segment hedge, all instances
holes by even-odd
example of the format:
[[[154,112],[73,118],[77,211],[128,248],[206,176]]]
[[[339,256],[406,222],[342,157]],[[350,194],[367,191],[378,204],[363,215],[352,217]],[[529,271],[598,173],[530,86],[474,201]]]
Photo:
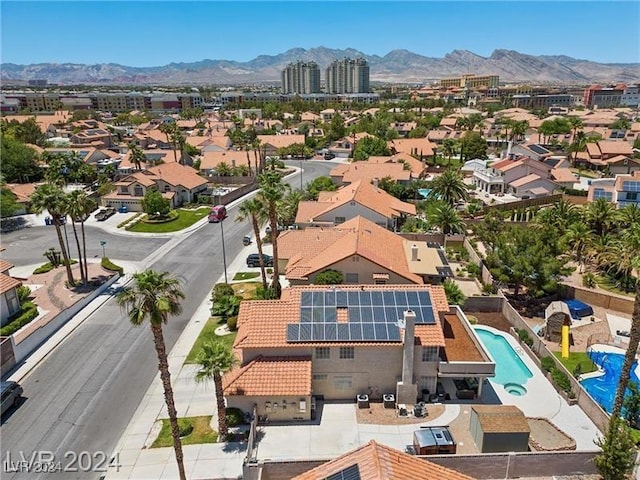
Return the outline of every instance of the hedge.
[[[9,323],[0,329],[0,335],[4,336],[8,336],[12,334],[35,319],[38,315],[38,310],[36,305],[31,302],[24,302],[20,311],[10,317],[10,323]]]
[[[103,257],[101,262],[101,266],[105,269],[111,271],[118,272],[121,276],[124,275],[124,269],[120,266],[117,265],[110,261],[108,257]]]
[[[47,262],[34,270],[33,274],[39,274],[46,273],[56,268],[54,265],[49,262]],[[78,261],[73,259],[69,259],[69,265],[73,265],[78,263]],[[60,265],[61,266],[65,265],[63,261]]]

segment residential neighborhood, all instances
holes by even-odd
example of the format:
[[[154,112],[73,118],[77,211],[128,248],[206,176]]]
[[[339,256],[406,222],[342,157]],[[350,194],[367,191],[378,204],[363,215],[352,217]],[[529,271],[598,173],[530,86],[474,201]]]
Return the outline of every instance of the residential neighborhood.
[[[352,48],[293,48],[276,56],[261,54],[251,61],[205,60],[193,63],[184,48],[163,68],[115,63],[70,63],[48,51],[52,64],[3,63],[0,96],[1,181],[0,244],[0,356],[2,380],[2,478],[375,480],[446,479],[617,480],[640,478],[640,68],[613,55],[588,61],[563,55],[556,44],[554,56],[498,49],[485,58],[460,48],[440,59],[401,49],[378,55]],[[282,6],[217,5],[221,22],[215,33],[266,52],[277,27],[266,29]],[[157,4],[158,16],[172,10],[180,29],[184,12],[209,12],[192,18],[212,18],[212,4],[176,6]],[[229,31],[261,10],[263,25]],[[357,38],[327,17],[326,32]],[[345,3],[342,15],[361,29],[366,26]],[[510,45],[511,23],[505,25],[504,49]],[[199,40],[186,44],[200,56]],[[468,38],[461,21],[455,35]],[[162,35],[156,48],[170,48]],[[400,27],[397,42],[408,41]]]

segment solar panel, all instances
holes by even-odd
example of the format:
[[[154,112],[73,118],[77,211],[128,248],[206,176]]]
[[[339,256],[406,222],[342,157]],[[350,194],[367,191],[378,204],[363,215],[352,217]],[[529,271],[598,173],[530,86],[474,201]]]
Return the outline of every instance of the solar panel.
[[[388,340],[391,341],[399,341],[401,340],[400,331],[398,326],[393,324],[387,324],[388,336]]]
[[[376,322],[384,322],[388,321],[386,318],[385,311],[384,307],[378,306],[373,306],[372,309],[373,321]]]
[[[393,291],[384,291],[383,294],[383,300],[385,305],[387,305],[394,306],[396,302],[395,301],[395,296]]]
[[[325,299],[324,299],[326,308],[327,307],[332,306],[336,306],[336,292],[332,291],[328,291],[330,292],[325,292]]]
[[[362,330],[362,324],[358,323],[354,324],[349,324],[349,330],[350,340],[361,340],[363,339]]]
[[[365,340],[376,340],[375,328],[373,323],[363,323],[361,324],[362,328],[362,339]]]
[[[338,340],[338,333],[337,324],[328,323],[326,324],[325,325],[325,336],[324,340],[327,341],[334,341]]]
[[[350,334],[350,324],[337,324],[337,340],[340,341],[348,341],[351,339]]]
[[[312,340],[319,341],[323,341],[325,338],[324,324],[322,323],[312,324],[313,329],[312,330]]]
[[[360,304],[359,301],[359,293],[361,292],[355,291],[349,291],[347,297],[348,295],[348,305],[351,306],[357,306]]]
[[[371,305],[376,306],[381,306],[383,302],[383,296],[381,291],[375,291],[371,292]]]
[[[352,323],[357,323],[361,322],[361,315],[360,308],[358,307],[349,307],[349,322]]]
[[[299,340],[302,341],[310,341],[312,340],[311,335],[311,330],[312,325],[308,324],[300,324],[299,327],[300,327],[300,331]]]
[[[416,291],[408,291],[406,292],[407,300],[407,305],[412,306],[419,306],[418,295]]]
[[[447,265],[449,264],[445,254],[446,253],[439,249],[438,250],[438,255],[443,265]]]
[[[362,306],[370,306],[371,304],[371,293],[368,291],[361,291],[363,292],[359,292],[359,304]]]
[[[299,324],[288,324],[287,327],[287,341],[290,342],[295,342],[299,341]]]
[[[312,292],[308,292],[306,291],[301,293],[301,306],[311,306],[312,304]]]
[[[395,300],[395,304],[398,305],[406,305],[407,303],[406,296],[406,292],[404,291],[396,291],[395,293],[394,291]]]
[[[324,292],[313,292],[312,303],[313,307],[324,307],[324,296],[325,298]]]
[[[312,307],[301,307],[301,311],[300,320],[301,323],[308,323],[312,321]]]
[[[375,334],[376,340],[380,340],[384,341],[388,340],[388,336],[387,327],[386,323],[374,323],[373,325],[375,330]]]
[[[337,291],[336,294],[336,306],[339,307],[346,307],[348,306],[347,297],[347,292],[343,291]]]
[[[428,291],[420,291],[418,294],[419,300],[421,305],[424,306],[430,306],[431,304],[430,295]]]
[[[360,308],[361,320],[363,322],[373,322],[373,312],[371,307],[369,306],[364,306]]]

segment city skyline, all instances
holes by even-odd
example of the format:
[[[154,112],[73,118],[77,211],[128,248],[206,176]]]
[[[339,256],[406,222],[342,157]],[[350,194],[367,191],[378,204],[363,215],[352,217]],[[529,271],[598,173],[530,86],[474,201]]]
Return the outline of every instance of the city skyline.
[[[20,64],[45,63],[112,63],[139,67],[160,66],[175,62],[193,62],[207,59],[245,62],[261,55],[276,55],[293,48],[354,48],[368,55],[383,56],[394,49],[404,49],[428,57],[441,57],[454,50],[467,50],[487,58],[496,49],[514,50],[531,55],[562,55],[605,63],[637,63],[640,59],[640,6],[637,2],[617,1],[519,2],[374,2],[365,4],[361,2],[161,2],[128,2],[26,2],[2,1],[2,62]],[[103,28],[98,24],[89,41],[82,41],[83,27],[93,24],[87,19],[103,19]],[[603,25],[602,18],[609,18],[615,13],[615,35],[611,35],[610,23]],[[116,16],[119,20],[114,28],[104,20]],[[192,28],[200,19],[204,19],[202,28]],[[78,28],[60,28],[55,25],[70,25]]]

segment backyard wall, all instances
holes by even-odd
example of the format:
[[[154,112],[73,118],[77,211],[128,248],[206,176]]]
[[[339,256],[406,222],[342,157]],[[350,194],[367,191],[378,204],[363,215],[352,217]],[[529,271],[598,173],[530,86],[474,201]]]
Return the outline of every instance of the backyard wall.
[[[610,293],[603,292],[571,285],[561,284],[559,292],[562,298],[576,299],[587,303],[593,306],[598,306],[607,309],[625,313],[631,315],[633,312],[634,298]]]

